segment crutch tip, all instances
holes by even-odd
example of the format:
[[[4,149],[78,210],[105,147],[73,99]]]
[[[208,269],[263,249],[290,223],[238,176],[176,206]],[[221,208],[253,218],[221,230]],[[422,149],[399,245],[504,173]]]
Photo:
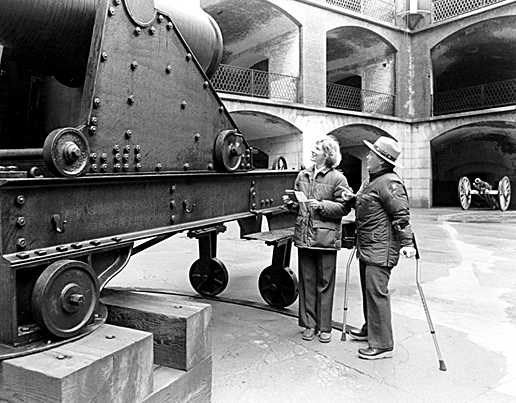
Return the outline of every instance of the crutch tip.
[[[447,371],[447,368],[445,363],[444,360],[439,360],[439,369],[442,371]]]
[[[344,331],[341,336],[341,340],[340,338],[341,341],[346,341],[346,334]]]

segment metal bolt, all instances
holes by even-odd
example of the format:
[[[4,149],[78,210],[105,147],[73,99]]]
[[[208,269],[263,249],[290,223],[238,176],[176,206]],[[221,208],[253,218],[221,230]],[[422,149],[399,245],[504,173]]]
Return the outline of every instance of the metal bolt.
[[[107,159],[107,153],[102,153],[100,157],[101,162],[102,161],[106,161]]]
[[[121,168],[121,164],[119,163],[115,163],[113,167],[115,171],[119,171]]]
[[[101,242],[97,240],[94,240],[90,241],[90,244],[94,246],[97,246],[101,244]]]
[[[154,35],[156,31],[156,28],[153,26],[152,25],[149,29],[149,33],[150,35]]]
[[[164,19],[163,15],[162,14],[158,14],[157,19],[157,20],[160,24]]]
[[[187,102],[186,101],[182,101],[181,104],[181,109],[185,109],[187,105]]]
[[[118,236],[115,236],[111,238],[112,240],[116,242],[120,242],[122,239],[122,238]]]
[[[170,74],[172,70],[172,66],[171,65],[167,65],[165,70],[167,74]]]
[[[170,209],[172,210],[175,209],[176,205],[176,204],[175,200],[171,200],[169,204],[170,205]]]
[[[122,159],[122,160],[125,164],[127,162],[129,158],[128,154],[123,154]]]
[[[207,167],[209,171],[210,170],[213,170],[214,168],[214,167],[213,163],[208,163]]]
[[[23,216],[19,216],[21,217],[18,217],[16,221],[16,225],[21,228],[21,227],[25,226],[26,222],[24,217]]]
[[[140,35],[141,31],[141,28],[140,27],[136,27],[134,31],[134,33],[136,36]]]
[[[138,145],[135,145],[134,149],[135,153],[139,153],[141,150],[141,146],[137,144]]]
[[[224,109],[224,107],[223,106],[219,106],[218,111],[220,112],[218,113],[223,113]]]
[[[47,251],[43,250],[39,250],[35,251],[36,255],[41,256],[45,256],[47,253]]]
[[[108,56],[107,52],[102,52],[101,55],[101,61],[103,62],[107,61],[108,57]]]
[[[80,243],[72,243],[71,246],[73,249],[78,249],[82,248],[83,245]]]
[[[129,105],[133,105],[135,101],[134,96],[135,95],[131,95],[127,98],[127,102]]]
[[[170,218],[170,223],[173,224],[175,223],[175,217],[176,219],[175,215],[171,215]]]
[[[43,175],[39,167],[34,166],[30,168],[29,172],[29,176],[34,177],[42,177]]]
[[[121,155],[120,153],[116,153],[114,156],[114,160],[116,161],[120,161],[121,159]]]
[[[125,136],[127,139],[131,138],[132,134],[132,130],[129,130],[129,129],[125,131]]]
[[[131,146],[129,145],[125,145],[123,151],[125,153],[129,153],[131,148]]]
[[[67,251],[68,249],[68,247],[63,245],[59,245],[61,246],[57,246],[56,249],[57,251],[62,252]]]
[[[97,158],[97,154],[94,152],[89,154],[91,155],[89,156],[91,161],[95,161]]]
[[[248,163],[245,165],[247,169],[250,169],[251,168],[251,164],[249,163]]]
[[[25,249],[27,246],[27,242],[25,238],[21,237],[17,239],[16,245],[18,249]]]
[[[272,197],[270,200],[271,205],[272,203],[273,205],[274,200]]]
[[[156,171],[160,171],[162,169],[162,165],[161,163],[157,163],[155,167]]]
[[[209,85],[208,81],[204,81],[203,84],[203,88],[206,89],[210,86]]]
[[[185,163],[183,166],[183,168],[185,171],[189,169],[190,168],[190,164],[189,163]]]
[[[113,2],[115,6],[119,6],[121,4],[121,0],[114,0]]]
[[[187,53],[185,57],[185,58],[187,62],[191,60],[192,56],[191,53]]]
[[[117,337],[114,335],[106,335],[105,338],[108,339],[114,339]]]
[[[173,194],[176,190],[176,185],[171,185],[170,188],[170,193]]]
[[[96,97],[93,102],[93,107],[96,109],[100,107],[101,102],[100,98]]]
[[[135,156],[135,160],[138,162],[139,162],[143,159],[142,158],[141,154],[136,154]]]
[[[109,7],[108,12],[108,14],[111,18],[115,13],[115,11],[114,7]]]
[[[142,168],[142,164],[138,163],[135,165],[135,169],[138,170],[140,170]]]
[[[60,354],[56,356],[56,359],[61,360],[65,359],[66,357],[65,355],[61,354]]]
[[[120,152],[120,146],[117,144],[116,143],[113,147],[113,153],[117,153]]]
[[[23,252],[19,253],[17,253],[16,256],[21,259],[26,259],[30,257],[29,253]]]
[[[94,126],[96,126],[98,123],[98,118],[96,116],[92,116],[90,119],[90,124]]]
[[[122,165],[124,166],[122,167],[124,171],[130,170],[129,169],[129,164],[126,163]]]
[[[97,164],[91,164],[90,168],[92,172],[93,172],[97,171],[98,167]]]
[[[89,134],[91,135],[95,135],[97,128],[97,126],[90,126],[89,129]]]
[[[104,164],[101,165],[101,171],[105,172],[108,168],[108,165],[104,163]]]
[[[199,141],[201,137],[200,133],[195,133],[194,135],[194,139],[197,143]]]
[[[262,199],[260,202],[261,207],[263,207],[265,203],[266,202]]]
[[[172,22],[169,21],[166,26],[167,30],[171,30],[173,27],[173,26]]]
[[[25,197],[22,195],[18,195],[16,198],[16,204],[20,206],[25,204]]]
[[[85,300],[85,298],[83,294],[75,293],[73,294],[71,294],[68,298],[68,302],[73,305],[80,305],[84,304]]]
[[[138,66],[138,62],[136,61],[132,61],[130,65],[131,70],[134,70],[132,71],[136,70],[136,69]]]

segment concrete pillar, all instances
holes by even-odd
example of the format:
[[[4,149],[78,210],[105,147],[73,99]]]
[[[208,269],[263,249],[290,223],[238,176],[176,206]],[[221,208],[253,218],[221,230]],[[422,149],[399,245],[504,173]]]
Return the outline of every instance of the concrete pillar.
[[[326,32],[323,25],[317,19],[307,19],[301,29],[301,75],[300,92],[301,96],[300,101],[307,105],[319,106],[323,107],[326,106]]]

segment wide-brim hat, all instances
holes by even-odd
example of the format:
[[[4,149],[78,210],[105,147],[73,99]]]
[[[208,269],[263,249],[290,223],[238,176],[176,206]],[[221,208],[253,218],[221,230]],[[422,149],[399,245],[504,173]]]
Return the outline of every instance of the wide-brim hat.
[[[373,152],[382,159],[392,165],[396,167],[401,168],[401,164],[397,160],[401,152],[401,148],[398,142],[390,137],[382,136],[377,139],[374,144],[373,144],[366,140],[363,140],[364,144]]]

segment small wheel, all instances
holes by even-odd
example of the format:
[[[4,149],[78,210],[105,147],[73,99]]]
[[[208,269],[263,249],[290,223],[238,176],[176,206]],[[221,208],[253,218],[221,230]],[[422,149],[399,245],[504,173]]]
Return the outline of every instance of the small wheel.
[[[97,278],[92,268],[84,262],[72,260],[60,260],[49,265],[38,278],[33,289],[31,300],[34,317],[37,323],[55,336],[62,338],[77,336],[89,322],[99,299],[99,288]]]
[[[245,146],[242,135],[235,130],[225,130],[218,135],[215,142],[214,151],[214,157],[217,166],[227,171],[232,172],[239,168],[245,152]]]
[[[228,272],[223,262],[216,258],[211,258],[207,259],[197,259],[192,265],[189,272],[189,276],[190,282],[195,291],[204,296],[212,297],[217,295],[223,291],[226,287],[229,279]]]
[[[46,137],[43,148],[43,157],[48,167],[55,173],[61,176],[70,177],[81,176],[87,169],[90,150],[88,142],[84,135],[78,130],[74,128],[61,128],[53,131]]]
[[[471,201],[471,184],[468,178],[466,177],[461,177],[459,181],[458,187],[459,199],[462,209],[466,210],[470,207]]]
[[[505,176],[499,181],[498,185],[498,189],[499,207],[501,211],[506,211],[508,208],[510,204],[511,196],[511,186],[509,178]]]
[[[298,282],[295,273],[289,268],[279,269],[272,266],[269,266],[260,273],[258,284],[260,293],[263,299],[270,305],[274,307],[283,308],[289,306],[296,301],[298,294]]]

